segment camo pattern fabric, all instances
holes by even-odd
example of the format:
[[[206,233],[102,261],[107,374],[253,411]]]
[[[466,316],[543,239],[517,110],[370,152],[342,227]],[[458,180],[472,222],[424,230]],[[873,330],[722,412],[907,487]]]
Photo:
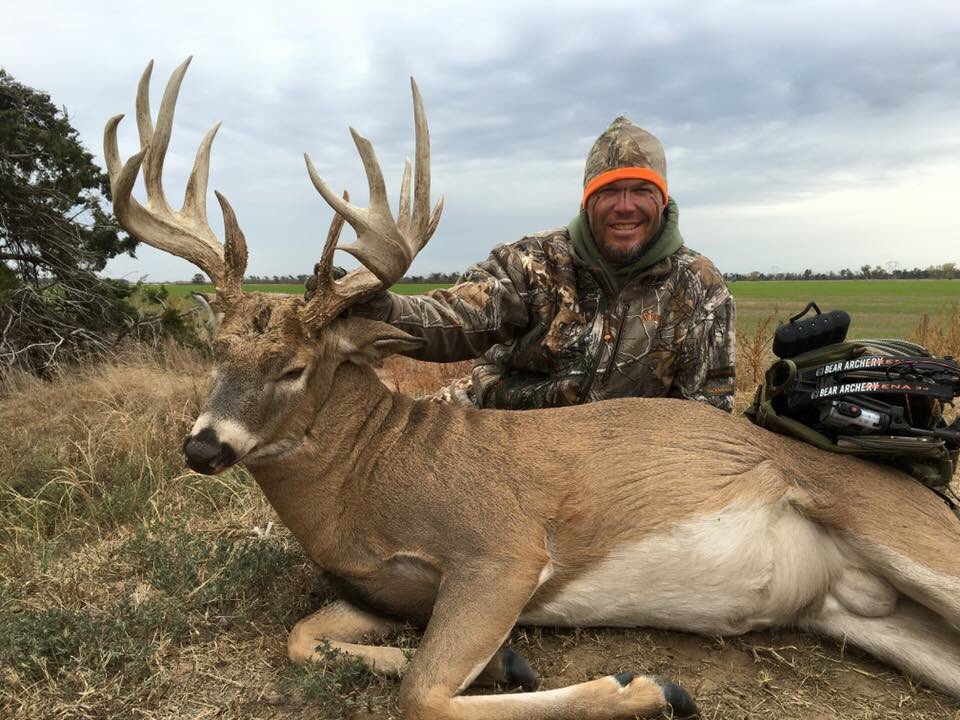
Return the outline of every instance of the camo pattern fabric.
[[[485,408],[522,409],[554,407],[628,396],[685,398],[706,402],[727,411],[733,410],[735,317],[734,302],[719,272],[709,259],[685,247],[634,277],[614,299],[606,296],[594,276],[574,254],[566,228],[528,236],[515,243],[496,247],[487,260],[472,266],[455,286],[417,297],[384,293],[375,301],[354,309],[355,314],[381,319],[428,342],[410,356],[429,361],[453,361],[477,358],[470,376],[458,380],[435,394],[438,401]]]
[[[667,175],[666,159],[662,144],[656,137],[623,116],[616,118],[592,146],[585,163],[584,186],[599,175],[614,169],[630,167],[642,167],[652,169],[666,181]]]

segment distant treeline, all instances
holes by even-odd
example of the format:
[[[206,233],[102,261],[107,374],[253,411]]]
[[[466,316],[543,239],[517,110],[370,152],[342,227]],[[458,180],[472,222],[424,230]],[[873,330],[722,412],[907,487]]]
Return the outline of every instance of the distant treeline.
[[[924,268],[902,269],[895,263],[888,263],[886,267],[863,265],[857,271],[846,268],[839,271],[815,272],[809,268],[799,273],[774,271],[766,273],[758,271],[746,273],[723,273],[726,281],[755,281],[774,280],[778,281],[803,280],[852,280],[875,279],[954,279],[960,277],[960,271],[954,262]]]
[[[885,266],[875,265],[863,265],[857,270],[845,268],[838,271],[816,272],[808,268],[800,272],[783,272],[776,270],[768,272],[753,271],[748,273],[727,272],[723,274],[726,281],[762,281],[888,279],[951,279],[960,278],[960,270],[954,262],[924,268],[902,269],[895,263],[889,263]],[[460,279],[460,273],[443,273],[435,272],[427,275],[411,275],[403,277],[398,283],[405,284],[454,284]],[[306,274],[264,276],[252,275],[245,277],[244,282],[252,284],[288,284],[305,283],[310,276]],[[166,284],[202,284],[210,282],[204,275],[198,273],[189,281],[176,281]]]
[[[460,277],[460,273],[431,273],[427,275],[412,275],[403,277],[398,283],[405,284],[454,284]],[[299,275],[267,276],[250,275],[245,277],[243,282],[253,284],[303,284],[311,276],[306,274]],[[211,283],[204,274],[196,273],[190,281],[176,281],[165,283],[174,285],[179,284],[206,284]]]

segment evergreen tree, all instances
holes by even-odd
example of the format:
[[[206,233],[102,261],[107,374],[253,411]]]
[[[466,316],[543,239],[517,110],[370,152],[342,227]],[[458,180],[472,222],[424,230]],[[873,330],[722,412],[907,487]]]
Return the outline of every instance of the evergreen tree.
[[[65,111],[57,108],[48,95],[23,85],[0,68],[0,373],[14,366],[44,373],[54,360],[73,359],[104,349],[133,323],[134,311],[123,299],[132,291],[126,283],[103,281],[96,276],[110,258],[124,252],[132,253],[137,241],[122,234],[104,204],[110,192],[107,177],[93,161],[93,157],[83,146]]]

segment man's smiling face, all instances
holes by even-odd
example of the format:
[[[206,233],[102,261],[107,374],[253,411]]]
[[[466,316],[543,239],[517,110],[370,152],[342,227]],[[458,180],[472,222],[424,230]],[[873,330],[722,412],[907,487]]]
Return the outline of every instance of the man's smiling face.
[[[660,228],[665,204],[661,190],[647,181],[632,179],[624,179],[615,181],[600,188],[587,199],[586,209],[589,222],[598,250],[608,262],[619,265],[628,264],[638,259]]]

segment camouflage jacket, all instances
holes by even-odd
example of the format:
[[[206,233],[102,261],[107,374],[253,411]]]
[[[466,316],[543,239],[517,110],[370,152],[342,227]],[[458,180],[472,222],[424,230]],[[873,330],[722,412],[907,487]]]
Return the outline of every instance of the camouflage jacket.
[[[567,228],[527,236],[516,243],[496,247],[487,260],[472,266],[455,286],[423,296],[405,296],[389,293],[357,309],[357,314],[380,319],[427,341],[425,347],[410,356],[429,361],[453,361],[476,358],[472,374],[439,391],[436,399],[485,408],[524,409],[561,406],[627,396],[687,398],[706,402],[730,412],[733,408],[735,316],[734,300],[715,266],[705,257],[684,247],[632,278],[614,298],[602,289],[595,275],[574,253]]]

